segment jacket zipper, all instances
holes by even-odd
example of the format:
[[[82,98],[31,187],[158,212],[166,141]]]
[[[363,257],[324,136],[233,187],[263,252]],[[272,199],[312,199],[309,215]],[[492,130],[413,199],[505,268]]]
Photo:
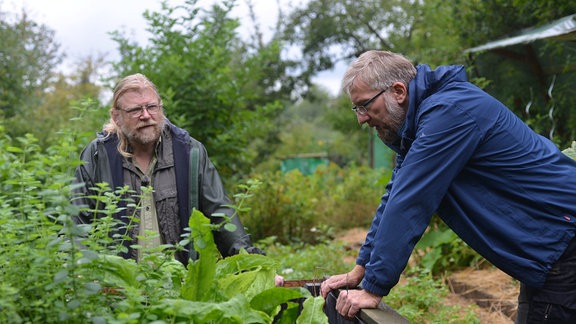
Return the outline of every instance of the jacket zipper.
[[[544,315],[544,320],[546,323],[550,314],[552,305],[551,304],[547,304]]]

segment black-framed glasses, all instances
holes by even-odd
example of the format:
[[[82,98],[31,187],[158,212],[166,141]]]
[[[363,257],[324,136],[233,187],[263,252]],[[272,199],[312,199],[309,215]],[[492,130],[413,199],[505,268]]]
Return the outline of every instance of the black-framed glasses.
[[[366,115],[368,112],[368,107],[372,102],[376,100],[378,96],[379,96],[389,89],[391,87],[386,87],[386,88],[377,93],[376,95],[359,105],[355,106],[354,105],[351,109],[357,114],[362,115]]]
[[[130,117],[134,118],[138,118],[142,116],[145,109],[150,115],[154,115],[156,114],[160,111],[161,105],[156,103],[150,103],[152,104],[138,106],[136,107],[132,107],[124,109],[120,109],[127,113]]]

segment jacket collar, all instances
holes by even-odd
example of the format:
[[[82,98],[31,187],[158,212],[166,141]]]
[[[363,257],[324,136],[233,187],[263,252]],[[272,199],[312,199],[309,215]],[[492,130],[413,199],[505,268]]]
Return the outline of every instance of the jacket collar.
[[[422,102],[429,97],[440,90],[449,83],[456,81],[467,81],[465,69],[463,66],[440,66],[433,71],[427,64],[421,64],[416,66],[417,72],[416,77],[410,81],[408,87],[409,105],[404,123],[400,130],[401,139],[389,147],[398,153],[404,155],[407,153],[416,137],[417,123],[417,118]]]

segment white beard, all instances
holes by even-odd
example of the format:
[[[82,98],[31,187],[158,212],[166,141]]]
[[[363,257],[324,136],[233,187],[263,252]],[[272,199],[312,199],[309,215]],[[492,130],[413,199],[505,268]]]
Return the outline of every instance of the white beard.
[[[406,113],[402,107],[396,103],[389,100],[385,96],[386,110],[391,120],[386,127],[380,126],[375,126],[377,133],[378,137],[386,144],[394,144],[400,137],[399,131],[402,126],[406,117]]]
[[[164,127],[165,123],[163,119],[157,123],[147,123],[146,125],[150,125],[154,127],[150,128],[141,129],[139,128],[145,125],[139,125],[133,130],[128,130],[125,125],[120,126],[123,133],[127,138],[130,143],[136,143],[142,145],[147,145],[156,142],[159,138]]]

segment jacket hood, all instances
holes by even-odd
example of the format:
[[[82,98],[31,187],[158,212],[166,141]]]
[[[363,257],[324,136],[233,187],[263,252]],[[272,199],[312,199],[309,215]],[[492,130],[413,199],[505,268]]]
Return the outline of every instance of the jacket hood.
[[[417,72],[416,77],[411,81],[409,86],[410,96],[410,106],[418,107],[424,99],[441,90],[448,83],[456,81],[463,82],[467,81],[466,72],[464,66],[441,66],[434,70],[432,70],[428,65],[423,64],[416,66]]]
[[[413,140],[415,135],[414,131],[416,128],[415,122],[419,107],[424,100],[441,90],[446,85],[453,82],[463,82],[467,81],[466,72],[464,66],[440,66],[433,71],[427,64],[421,64],[416,66],[417,72],[416,76],[409,84],[409,106],[405,122],[402,131],[403,142]],[[400,148],[403,152],[409,148],[410,143],[401,143]]]

